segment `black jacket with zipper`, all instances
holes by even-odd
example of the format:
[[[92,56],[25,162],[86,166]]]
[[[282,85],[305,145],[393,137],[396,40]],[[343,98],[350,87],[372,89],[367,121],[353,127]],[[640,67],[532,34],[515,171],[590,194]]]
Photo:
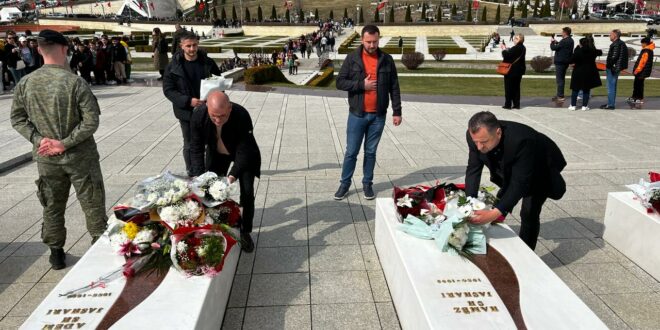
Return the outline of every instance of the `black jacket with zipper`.
[[[199,97],[200,91],[193,91],[192,84],[187,77],[183,68],[184,56],[182,52],[177,52],[173,57],[171,62],[168,65],[163,76],[163,91],[165,95],[173,104],[173,110],[176,118],[180,120],[189,121],[192,115],[193,108],[191,104],[192,97]],[[202,76],[208,78],[212,74],[221,76],[221,72],[214,60],[210,58],[202,51],[198,51],[198,62],[204,64],[198,68],[204,72]]]
[[[335,84],[338,90],[348,91],[349,111],[357,116],[364,117],[364,80],[367,76],[362,58],[363,46],[359,46],[355,51],[347,55],[343,63]],[[401,101],[398,77],[394,61],[390,55],[377,48],[378,59],[377,70],[377,113],[380,115],[386,115],[391,97],[393,112],[393,116],[401,116]]]
[[[606,61],[606,67],[616,73],[617,73],[628,68],[628,49],[625,43],[622,40],[618,39],[610,45]]]

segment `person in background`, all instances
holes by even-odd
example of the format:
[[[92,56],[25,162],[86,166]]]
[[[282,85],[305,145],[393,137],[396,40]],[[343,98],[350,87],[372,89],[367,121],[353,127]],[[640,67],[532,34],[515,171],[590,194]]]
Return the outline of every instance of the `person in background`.
[[[602,55],[602,51],[595,48],[593,39],[589,37],[579,39],[579,44],[573,53],[570,63],[574,65],[571,77],[571,82],[570,87],[572,91],[571,100],[571,104],[568,109],[572,111],[577,110],[577,103],[578,95],[582,90],[582,111],[590,110],[588,105],[590,96],[590,90],[602,85],[595,61],[597,57]]]
[[[621,71],[627,69],[628,65],[628,50],[626,44],[620,39],[621,31],[617,29],[610,32],[610,40],[612,41],[607,55],[606,66],[607,80],[608,102],[600,107],[601,109],[610,110],[614,110],[616,98],[618,78]]]
[[[13,33],[8,33],[7,38],[7,43],[5,46],[5,59],[7,63],[7,67],[13,78],[15,86],[20,81],[24,74],[24,62],[22,66],[21,64],[22,60],[21,55],[21,51],[17,42],[17,36]]]
[[[652,70],[655,45],[649,37],[646,37],[641,40],[642,49],[633,69],[633,73],[635,77],[632,96],[628,100],[628,102],[642,104],[644,99],[644,83],[646,78],[650,77]]]
[[[131,79],[132,65],[132,57],[129,44],[128,45],[129,37],[127,36],[122,36],[120,42],[121,45],[125,48],[127,56],[127,59],[125,65],[126,81],[130,83],[134,81]]]
[[[162,80],[166,68],[169,63],[168,52],[168,44],[166,39],[159,28],[154,28],[152,32],[153,44],[153,52],[152,57],[154,61],[154,67],[160,72],[160,76],[157,80]]]
[[[100,47],[101,42],[97,43],[92,43],[90,50],[95,54],[95,61],[93,71],[94,71],[95,83],[98,85],[103,85],[107,84],[108,78],[107,80],[106,71],[107,63],[108,61],[107,52]]]
[[[38,51],[38,44],[36,39],[35,38],[31,38],[30,40],[29,38],[29,45],[31,52],[33,61],[30,66],[31,66],[32,70],[30,71],[33,71],[41,67],[42,67],[44,62],[43,57]]]
[[[114,69],[115,79],[117,84],[126,83],[126,79],[125,64],[127,60],[127,55],[126,50],[120,43],[119,37],[114,37],[112,40],[112,45],[110,48],[110,58]]]
[[[520,92],[522,77],[526,71],[525,59],[526,49],[524,45],[524,37],[521,33],[514,37],[514,46],[506,49],[506,45],[503,41],[501,45],[502,50],[503,62],[512,64],[508,74],[504,75],[505,99],[505,103],[502,109],[520,109]]]
[[[551,99],[556,102],[563,102],[565,99],[564,95],[565,77],[568,66],[572,58],[574,46],[574,42],[571,36],[571,27],[564,27],[562,30],[562,39],[559,41],[555,40],[554,35],[551,38],[550,49],[555,52],[554,57],[554,62],[555,68],[557,88],[556,95]]]

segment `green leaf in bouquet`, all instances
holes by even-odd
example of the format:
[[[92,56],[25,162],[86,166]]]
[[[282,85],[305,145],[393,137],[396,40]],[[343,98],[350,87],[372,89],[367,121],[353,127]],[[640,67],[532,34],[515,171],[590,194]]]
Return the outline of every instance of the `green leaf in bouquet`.
[[[457,204],[459,207],[464,206],[468,204],[469,204],[469,200],[468,200],[467,196],[464,195],[460,195],[458,198],[458,202]]]

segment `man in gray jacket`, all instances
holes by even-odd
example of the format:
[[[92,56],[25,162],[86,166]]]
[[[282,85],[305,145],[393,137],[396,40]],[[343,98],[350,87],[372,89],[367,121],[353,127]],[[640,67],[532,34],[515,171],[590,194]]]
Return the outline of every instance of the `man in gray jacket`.
[[[384,129],[387,110],[391,97],[393,112],[393,125],[398,126],[402,123],[400,91],[395,63],[390,55],[385,53],[378,48],[380,33],[378,27],[374,25],[367,25],[362,29],[361,38],[361,45],[353,52],[347,55],[336,81],[336,89],[348,91],[349,115],[347,125],[346,151],[341,174],[340,186],[334,196],[335,200],[341,200],[348,194],[359,151],[364,139],[363,184],[364,197],[368,200],[376,198],[372,187],[377,148]]]
[[[552,98],[553,101],[562,102],[565,100],[564,94],[565,78],[566,71],[571,61],[574,48],[574,42],[571,36],[571,31],[570,27],[564,27],[562,30],[562,39],[559,41],[555,40],[554,35],[552,37],[550,47],[552,51],[555,51],[554,60],[557,88],[556,96]]]

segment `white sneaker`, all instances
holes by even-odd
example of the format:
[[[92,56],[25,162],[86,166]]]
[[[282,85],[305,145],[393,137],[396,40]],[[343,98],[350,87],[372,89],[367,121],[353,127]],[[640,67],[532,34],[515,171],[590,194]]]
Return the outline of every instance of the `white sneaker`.
[[[587,111],[591,109],[587,106],[584,106],[580,109],[583,111]]]
[[[574,111],[576,110],[576,106],[572,106],[572,105],[567,108],[569,109],[567,110]]]

